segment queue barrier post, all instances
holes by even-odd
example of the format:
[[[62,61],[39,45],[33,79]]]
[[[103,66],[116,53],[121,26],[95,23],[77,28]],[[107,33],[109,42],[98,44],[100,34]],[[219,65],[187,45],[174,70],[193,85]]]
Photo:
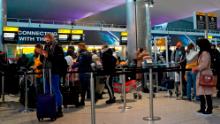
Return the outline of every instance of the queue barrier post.
[[[5,88],[4,90],[5,86],[4,77],[4,73],[2,71],[1,75],[2,73],[1,77],[2,85],[1,83],[2,89],[2,93],[1,91],[2,99],[3,104],[5,101],[5,90],[4,92]]]
[[[154,121],[161,120],[161,118],[159,117],[154,116],[154,110],[153,106],[154,108],[153,103],[153,88],[152,73],[152,67],[150,67],[149,70],[149,75],[150,89],[148,90],[150,90],[149,105],[149,116],[147,117],[143,117],[143,120],[148,121]]]
[[[183,77],[182,71],[182,67],[180,65],[180,96],[182,100],[183,98],[183,84],[182,75]]]
[[[126,112],[124,111],[128,110],[132,108],[131,106],[127,106],[126,90],[126,80],[125,69],[123,69],[121,76],[120,74],[120,79],[122,83],[122,90],[123,102],[123,106],[120,106],[119,109],[121,109],[121,112]]]
[[[95,90],[94,83],[94,79],[93,75],[94,77],[93,72],[91,72],[90,77],[90,87],[91,101],[91,124],[96,124],[96,120],[95,105],[95,91],[94,88]]]
[[[25,86],[25,104],[23,112],[26,112],[24,113],[29,112],[28,109],[28,92],[29,88],[28,90],[27,78],[27,74],[28,73],[24,72],[24,76]]]

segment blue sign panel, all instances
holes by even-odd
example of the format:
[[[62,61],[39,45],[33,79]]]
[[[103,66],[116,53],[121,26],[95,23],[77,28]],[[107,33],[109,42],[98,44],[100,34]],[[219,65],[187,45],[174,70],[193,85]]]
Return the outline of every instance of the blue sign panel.
[[[21,44],[28,44],[43,43],[44,39],[42,38],[48,33],[52,33],[57,39],[58,34],[58,30],[57,29],[53,29],[37,28],[19,28],[18,39],[18,43]]]

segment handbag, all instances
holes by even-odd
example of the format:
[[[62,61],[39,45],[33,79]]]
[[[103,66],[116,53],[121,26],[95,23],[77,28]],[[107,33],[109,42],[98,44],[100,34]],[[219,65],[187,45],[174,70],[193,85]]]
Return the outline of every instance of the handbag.
[[[211,61],[210,60],[208,67],[203,71],[201,72],[199,80],[199,85],[205,87],[216,87],[217,83],[217,76],[210,73],[205,73],[203,72],[207,69],[209,69],[211,65]]]
[[[217,77],[213,75],[209,74],[202,74],[200,75],[199,84],[200,86],[209,87],[215,87],[217,83]]]

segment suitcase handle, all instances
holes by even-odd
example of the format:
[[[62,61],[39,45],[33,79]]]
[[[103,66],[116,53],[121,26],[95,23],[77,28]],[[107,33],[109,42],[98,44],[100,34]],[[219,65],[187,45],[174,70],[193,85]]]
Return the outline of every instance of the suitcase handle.
[[[46,94],[46,73],[44,72],[48,71],[48,77],[49,79],[48,78],[49,84],[50,95],[52,95],[52,82],[51,73],[51,69],[49,68],[50,69],[45,69],[44,67],[43,72],[43,86],[44,94]]]

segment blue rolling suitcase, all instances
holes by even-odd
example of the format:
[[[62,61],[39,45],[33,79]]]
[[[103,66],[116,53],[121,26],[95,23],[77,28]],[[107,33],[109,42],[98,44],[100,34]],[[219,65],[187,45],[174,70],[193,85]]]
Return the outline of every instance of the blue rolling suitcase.
[[[56,108],[56,104],[54,95],[52,94],[51,81],[51,71],[49,68],[48,72],[49,70],[49,78],[50,90],[50,94],[45,94],[45,87],[46,79],[45,81],[46,77],[45,74],[45,70],[43,70],[43,77],[44,89],[44,93],[43,95],[39,95],[37,98],[37,112],[36,110],[37,117],[39,121],[43,120],[45,118],[50,118],[52,122],[53,121],[56,120],[57,117],[56,116],[57,111]]]

